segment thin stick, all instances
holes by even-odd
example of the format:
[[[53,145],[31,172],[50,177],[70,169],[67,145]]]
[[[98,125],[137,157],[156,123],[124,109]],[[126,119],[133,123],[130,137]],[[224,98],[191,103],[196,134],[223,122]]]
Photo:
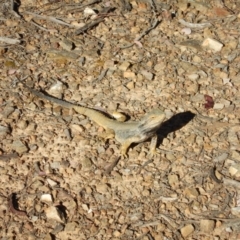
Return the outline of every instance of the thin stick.
[[[0,41],[8,44],[19,44],[20,42],[20,40],[6,37],[0,37]]]
[[[104,20],[104,18],[108,15],[106,14],[113,10],[113,8],[109,7],[107,7],[102,10],[102,11],[98,13],[99,18],[96,19],[90,22],[89,22],[82,27],[76,30],[75,34],[78,35],[97,25]]]
[[[76,27],[63,21],[51,16],[44,16],[40,15],[27,11],[24,12],[26,13],[40,19],[42,19],[54,22],[58,24],[64,25],[72,28]]]
[[[109,69],[107,68],[108,69],[103,69],[98,77],[94,80],[92,81],[95,82],[100,81],[104,78],[106,74]]]
[[[44,31],[51,31],[47,29],[34,22],[35,21],[31,20],[30,23]]]
[[[14,9],[14,0],[11,0],[11,4],[10,8],[11,6],[10,13],[11,11],[14,15],[15,16],[18,18],[22,18],[21,17]]]
[[[75,7],[73,8],[71,8],[67,10],[68,12],[71,11],[81,11],[84,7],[95,4],[96,3],[98,3],[102,1],[103,0],[91,0],[91,1],[87,3],[80,6],[78,6],[76,4],[69,4],[71,5],[69,6],[73,6],[76,5]]]
[[[182,19],[181,18],[178,22],[187,27],[196,29],[200,29],[208,27],[210,27],[213,25],[209,22],[203,23],[196,23],[198,24],[186,22],[186,21]]]
[[[78,35],[88,30],[89,29],[90,29],[104,20],[104,18],[101,18],[97,19],[93,21],[86,24],[82,27],[77,30],[76,30],[75,34]]]
[[[159,24],[159,20],[157,18],[153,23],[148,29],[144,30],[142,34],[140,34],[140,36],[134,39],[134,42],[128,45],[120,47],[120,49],[124,49],[132,47],[132,46],[146,35]],[[113,54],[115,55],[118,53]]]

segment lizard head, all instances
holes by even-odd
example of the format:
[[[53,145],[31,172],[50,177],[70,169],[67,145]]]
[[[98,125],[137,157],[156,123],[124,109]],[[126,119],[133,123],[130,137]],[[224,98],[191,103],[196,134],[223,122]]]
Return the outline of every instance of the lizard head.
[[[153,110],[146,114],[140,121],[138,126],[140,131],[145,132],[150,132],[158,129],[161,125],[165,118],[165,114],[162,110],[158,109],[153,109]]]

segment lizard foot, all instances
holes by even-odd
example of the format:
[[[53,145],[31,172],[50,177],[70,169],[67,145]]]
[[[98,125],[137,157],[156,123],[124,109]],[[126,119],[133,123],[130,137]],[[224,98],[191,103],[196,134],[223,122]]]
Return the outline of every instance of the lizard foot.
[[[148,158],[152,158],[158,155],[160,155],[160,150],[159,150],[155,148],[156,149],[150,149],[149,153],[147,155]]]
[[[126,152],[126,150],[121,149],[121,152],[120,153],[122,158],[125,159],[123,158],[128,158],[128,156]]]
[[[128,140],[123,143],[122,144],[120,152],[121,152],[121,157],[122,155],[125,159],[126,158],[128,157],[127,153],[128,149],[130,146],[132,142],[133,141]]]

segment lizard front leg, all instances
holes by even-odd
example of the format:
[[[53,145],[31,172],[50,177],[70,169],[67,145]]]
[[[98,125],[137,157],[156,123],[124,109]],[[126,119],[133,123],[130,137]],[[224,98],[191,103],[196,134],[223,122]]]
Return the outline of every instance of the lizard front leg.
[[[151,158],[155,155],[159,153],[158,152],[156,149],[158,137],[156,133],[152,138],[151,140],[150,149],[148,156]]]

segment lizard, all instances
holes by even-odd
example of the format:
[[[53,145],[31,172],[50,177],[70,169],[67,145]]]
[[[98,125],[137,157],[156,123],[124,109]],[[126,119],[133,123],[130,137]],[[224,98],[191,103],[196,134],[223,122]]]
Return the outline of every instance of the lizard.
[[[132,121],[122,122],[112,118],[108,117],[102,112],[92,108],[83,106],[63,100],[59,99],[36,90],[26,85],[25,83],[21,82],[26,89],[32,94],[42,99],[48,100],[50,102],[58,105],[62,107],[67,108],[74,109],[78,113],[87,116],[91,120],[95,122],[106,130],[108,134],[108,138],[114,137],[121,145],[120,153],[123,157],[127,157],[127,153],[128,149],[132,143],[139,143],[151,138],[151,145],[150,154],[151,156],[156,153],[157,137],[156,133],[162,124],[165,118],[165,115],[163,111],[159,109],[154,109],[147,113],[145,115],[140,121]]]

